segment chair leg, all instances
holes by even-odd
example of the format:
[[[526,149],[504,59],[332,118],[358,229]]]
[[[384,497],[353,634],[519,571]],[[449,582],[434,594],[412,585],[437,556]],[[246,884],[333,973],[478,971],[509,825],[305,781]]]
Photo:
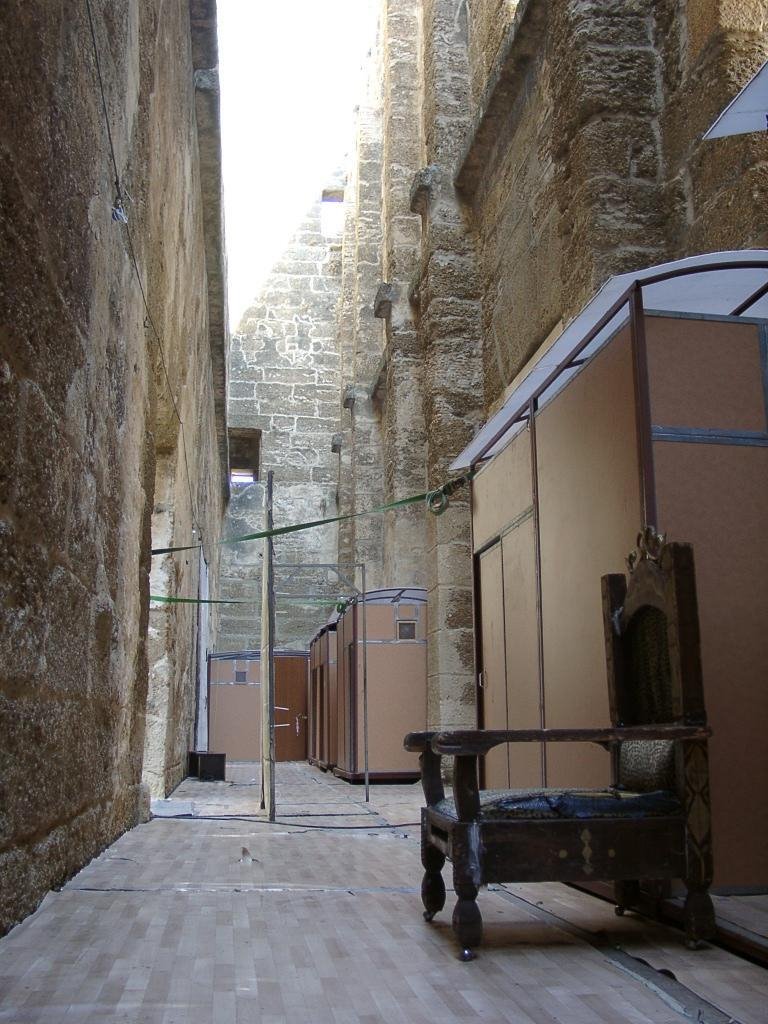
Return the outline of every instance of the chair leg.
[[[459,959],[466,962],[476,958],[472,948],[479,946],[482,941],[482,917],[476,901],[478,887],[470,883],[454,881],[454,885],[458,898],[453,912],[452,925],[459,942],[461,949]]]
[[[626,910],[637,906],[639,901],[640,889],[639,881],[635,880],[622,880],[614,882],[614,893],[616,905],[615,910],[616,915],[623,916]]]
[[[437,912],[443,909],[446,898],[446,891],[441,872],[446,858],[438,849],[422,841],[421,857],[425,871],[421,886],[421,897],[425,909],[423,914],[425,921],[431,921]]]
[[[700,949],[706,941],[714,939],[716,930],[714,907],[707,888],[704,889],[689,887],[686,896],[684,912],[686,935],[686,946],[690,949]]]

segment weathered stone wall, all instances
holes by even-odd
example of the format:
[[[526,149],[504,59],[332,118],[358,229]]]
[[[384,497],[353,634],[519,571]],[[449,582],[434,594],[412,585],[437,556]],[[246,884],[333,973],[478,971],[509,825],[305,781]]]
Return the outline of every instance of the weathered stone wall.
[[[111,218],[115,188],[85,6],[14,0],[0,8],[0,72],[4,109],[0,142],[0,236],[3,254],[0,287],[0,694],[0,928],[6,928],[32,910],[48,888],[62,881],[138,819],[147,693],[150,535],[156,468],[167,456],[176,462],[165,495],[175,506],[174,522],[166,535],[178,541],[191,535],[190,502],[156,339],[146,320],[125,226]],[[188,7],[137,1],[116,5],[93,0],[94,21],[120,180],[132,198],[126,205],[135,255],[186,434],[190,480],[197,520],[212,545],[224,501],[215,411]],[[191,658],[192,627],[186,616],[173,616],[174,641],[184,673]],[[172,587],[183,588],[191,571],[181,559],[174,568]],[[176,757],[187,735],[170,743]]]
[[[480,288],[474,243],[464,203],[454,187],[453,173],[470,121],[470,86],[466,10],[463,0],[423,0],[423,135],[425,167],[412,184],[412,208],[422,214],[421,275],[416,288],[419,331],[424,353],[424,412],[427,442],[427,481],[430,489],[447,482],[450,462],[470,439],[480,417],[478,397],[482,390],[480,350],[481,324]],[[429,607],[428,672],[428,723],[448,728],[473,725],[476,719],[472,606],[472,571],[468,491],[457,492],[446,515],[428,518],[427,584]]]
[[[381,280],[382,206],[382,186],[380,44],[379,40],[373,51],[366,93],[358,109],[353,165],[345,191],[346,218],[343,242],[341,294],[337,314],[337,330],[342,361],[342,445],[339,469],[339,511],[345,513],[377,507],[384,502],[385,491],[382,449],[380,398],[374,394],[384,347],[384,334],[380,320],[374,318],[374,300]],[[340,526],[338,559],[345,563],[366,563],[368,588],[383,586],[383,550],[384,522],[380,515],[344,521]]]
[[[410,295],[413,281],[418,272],[421,241],[420,217],[410,209],[410,189],[413,177],[421,164],[420,78],[421,42],[420,3],[416,0],[385,0],[382,9],[382,71],[383,75],[382,132],[382,284],[374,301],[374,314],[385,321],[385,346],[376,393],[381,405],[385,498],[388,503],[426,490],[426,436],[423,407],[424,391],[423,352]],[[386,516],[383,525],[383,582],[389,586],[426,586],[426,521],[423,507],[412,506]]]
[[[475,116],[498,58],[514,15],[519,4],[519,0],[467,0],[468,37],[471,83],[472,116]]]
[[[694,253],[766,243],[765,170],[758,136],[702,144],[700,136],[768,52],[768,5],[759,0],[733,4],[702,0],[669,0],[661,4],[631,0],[523,0],[507,7],[505,40],[498,42],[497,0],[473,0],[469,9],[475,121],[457,169],[457,183],[472,208],[482,281],[484,390],[487,409],[555,327],[571,318],[609,275]]]
[[[452,181],[458,150],[470,124],[470,81],[467,48],[467,10],[462,0],[382,0],[377,58],[380,94],[375,79],[360,113],[357,154],[346,195],[349,213],[343,253],[344,273],[339,318],[346,405],[340,479],[342,510],[357,511],[446,483],[449,463],[469,439],[481,413],[480,294],[470,220]],[[384,585],[426,585],[429,592],[429,721],[447,727],[474,724],[475,702],[469,509],[466,492],[456,495],[446,516],[433,517],[420,507],[341,525],[341,557],[374,564]]]
[[[665,224],[669,254],[673,257],[708,251],[765,245],[768,240],[768,169],[765,160],[765,138],[759,133],[701,143],[700,136],[768,56],[768,3],[761,0],[666,0],[655,6],[655,38],[659,51],[659,85],[663,104],[659,124],[662,143],[665,196],[668,213]]]
[[[202,542],[202,550],[153,557],[149,591],[154,595],[200,597],[201,571],[216,579],[223,501],[228,491],[226,416],[226,355],[228,333],[223,245],[217,56],[214,0],[194,0],[189,34],[180,36],[185,52],[182,61],[169,61],[166,89],[181,98],[182,108],[172,117],[151,117],[149,181],[166,183],[150,190],[150,219],[163,227],[161,244],[151,258],[154,265],[148,302],[166,354],[155,353],[155,493],[152,515],[152,546],[156,548]],[[207,618],[197,606],[155,604],[151,606],[149,628],[149,679],[142,779],[152,796],[165,797],[185,776],[188,750],[195,748],[194,731],[199,684],[207,672],[196,637],[208,621],[208,636],[203,638],[202,652],[213,647],[217,618],[217,605]],[[156,60],[164,60],[172,38],[169,34],[156,49]]]
[[[483,375],[486,409],[560,318],[562,302],[562,236],[556,168],[551,151],[554,83],[547,55],[548,23],[542,15],[534,15],[535,1],[519,8],[513,38],[522,55],[518,58],[501,51],[494,35],[484,51],[480,46],[481,35],[472,22],[475,94],[475,127],[472,148],[464,161],[459,181],[465,196],[473,202],[473,228],[476,233],[483,293]],[[476,20],[486,13],[492,4],[474,3],[471,10]],[[510,84],[497,78],[505,70]]]
[[[381,0],[380,98],[374,84],[361,108],[358,150],[350,180],[339,323],[346,399],[339,496],[343,511],[358,510],[376,502],[361,463],[374,467],[379,424],[384,493],[387,500],[446,482],[450,463],[537,349],[577,312],[609,275],[695,252],[766,244],[765,166],[761,136],[702,145],[699,136],[765,57],[768,4],[759,0],[460,0]],[[383,536],[370,523],[370,551],[381,550],[385,583],[426,581],[430,596],[429,715],[431,724],[448,726],[473,722],[475,702],[469,510],[460,493],[442,518],[425,517],[421,509],[385,517]],[[360,526],[349,522],[340,530],[342,557],[355,558],[360,550]],[[382,338],[360,314],[370,302],[385,326]],[[369,372],[378,359],[372,403]],[[379,259],[381,272],[374,287],[371,270]],[[411,179],[408,208],[404,185]]]
[[[341,285],[341,238],[323,235],[321,218],[322,202],[318,199],[244,317],[232,340],[229,420],[231,427],[261,430],[261,481],[270,469],[274,471],[274,517],[276,526],[335,516],[337,512],[338,455],[332,451],[332,437],[340,431],[340,402],[341,362],[334,320]],[[221,596],[239,599],[257,597],[255,606],[227,606],[222,614],[217,651],[260,648],[260,569],[261,541],[224,547],[222,555]],[[288,563],[336,563],[339,531],[334,524],[275,539],[276,591],[285,593],[287,574],[278,567]],[[333,607],[277,600],[276,637],[279,648],[304,649]],[[226,524],[229,537],[263,529],[263,484],[234,487]],[[295,593],[326,594],[329,588],[319,585],[317,574],[301,574],[292,589]]]

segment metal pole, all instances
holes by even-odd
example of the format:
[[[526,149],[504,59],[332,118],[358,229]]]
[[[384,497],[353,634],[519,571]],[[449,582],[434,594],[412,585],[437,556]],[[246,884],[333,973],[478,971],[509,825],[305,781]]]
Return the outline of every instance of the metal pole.
[[[540,518],[538,460],[536,417],[538,404],[535,398],[530,400],[528,408],[528,417],[530,437],[531,476],[534,531],[534,545],[537,619],[539,710],[541,729],[546,727],[544,664],[543,615],[541,541]],[[543,787],[547,785],[546,744],[540,743],[540,768]]]
[[[262,578],[261,635],[262,736],[262,778],[261,807],[267,811],[269,821],[275,821],[275,700],[274,649],[275,613],[273,542],[271,537],[264,537]],[[269,532],[273,529],[273,471],[268,471],[266,480],[264,529]]]
[[[634,385],[636,408],[635,413],[640,486],[643,521],[643,527],[650,525],[659,528],[656,502],[654,460],[653,448],[647,346],[642,288],[636,281],[630,296],[630,336],[632,352]]]
[[[363,647],[363,732],[364,754],[364,769],[365,803],[370,801],[369,758],[368,717],[368,683],[367,660],[367,635],[366,596],[366,573],[365,564],[361,563],[362,577],[362,625]]]

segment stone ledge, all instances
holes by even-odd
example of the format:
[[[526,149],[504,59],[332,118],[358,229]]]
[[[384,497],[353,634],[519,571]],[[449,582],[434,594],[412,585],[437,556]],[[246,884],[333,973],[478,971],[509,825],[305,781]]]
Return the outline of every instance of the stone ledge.
[[[390,283],[384,282],[379,285],[374,299],[373,314],[375,318],[388,320],[391,316],[392,306],[393,302],[397,299],[398,293],[397,287]]]
[[[370,394],[367,388],[357,385],[348,385],[344,388],[342,405],[344,409],[352,410],[357,401],[364,401],[370,399]]]
[[[490,166],[492,153],[502,134],[510,132],[510,116],[516,99],[526,80],[526,73],[543,50],[542,42],[546,28],[550,0],[520,0],[497,61],[491,73],[475,119],[462,150],[454,180],[455,187],[467,198],[473,195],[483,174]]]
[[[435,186],[439,180],[440,170],[437,164],[430,164],[415,173],[409,195],[409,207],[412,213],[426,215],[434,192]]]

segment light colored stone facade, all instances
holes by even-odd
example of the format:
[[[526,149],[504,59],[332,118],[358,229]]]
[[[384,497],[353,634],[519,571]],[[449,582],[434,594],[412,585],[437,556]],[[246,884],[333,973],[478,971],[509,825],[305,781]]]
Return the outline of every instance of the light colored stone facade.
[[[354,156],[345,193],[346,213],[342,255],[342,287],[336,325],[342,359],[342,385],[341,404],[342,442],[339,476],[340,512],[345,514],[383,505],[385,496],[380,407],[375,388],[384,342],[381,322],[373,317],[374,297],[381,281],[382,224],[381,83],[379,79],[379,50],[374,49],[366,94],[358,109]],[[340,525],[338,558],[342,563],[366,563],[368,587],[383,586],[383,518],[376,516],[348,520]]]
[[[378,308],[374,299],[374,315],[384,320],[385,344],[376,393],[381,403],[385,496],[388,503],[426,490],[426,436],[423,405],[424,364],[411,291],[419,266],[421,243],[421,217],[409,208],[412,178],[421,165],[420,80],[421,35],[419,5],[412,0],[392,0],[382,10],[383,153],[382,158],[382,290]],[[411,507],[385,516],[383,543],[384,575],[387,585],[426,586],[426,534],[423,507]]]
[[[336,516],[339,455],[331,449],[333,438],[340,430],[341,359],[335,328],[335,315],[341,287],[341,238],[323,233],[323,202],[320,195],[246,314],[232,340],[230,363],[229,422],[231,428],[261,431],[260,483],[234,487],[226,522],[226,536],[247,534],[263,529],[263,481],[269,469],[274,471],[274,521],[279,526]],[[223,547],[222,553],[221,596],[238,600],[256,598],[256,604],[224,606],[217,643],[219,652],[260,648],[261,541]],[[296,563],[337,563],[338,527],[333,524],[275,539],[276,592],[323,596],[331,592],[324,573],[302,572],[288,585],[289,573],[280,566]],[[334,605],[302,604],[278,598],[276,606],[276,641],[279,648],[304,649]],[[331,201],[342,187],[341,180],[327,183]]]
[[[483,357],[486,407],[490,406],[551,331],[574,316],[605,279],[612,274],[700,252],[762,245],[766,242],[765,177],[758,135],[702,144],[701,135],[767,55],[768,8],[762,0],[726,3],[703,0],[665,0],[664,4],[619,0],[544,3],[532,0],[506,5],[505,33],[489,30],[497,0],[474,0],[469,4],[474,123],[454,173],[469,210],[478,248],[483,305]]]
[[[371,183],[356,176],[344,253],[345,279],[361,281],[385,329],[373,410],[379,419],[386,499],[445,483],[449,463],[503,396],[505,389],[546,339],[574,316],[609,275],[698,252],[767,244],[766,170],[759,135],[702,144],[701,134],[768,54],[768,7],[763,0],[550,0],[382,0],[379,47],[382,94],[371,93],[380,115],[381,178]],[[469,517],[465,492],[458,493],[445,516],[435,519],[419,509],[386,517],[381,546],[386,583],[425,581],[430,595],[429,720],[434,726],[466,725],[474,721],[475,693]],[[354,217],[368,197],[380,201],[380,279],[374,290],[363,274],[376,260],[367,249],[363,266],[352,247],[361,230]],[[355,436],[346,433],[341,490],[351,508],[364,507],[352,488]],[[361,301],[339,309],[342,338],[350,338]],[[356,367],[347,389],[368,389],[367,373]],[[404,201],[403,182],[411,177],[410,203]],[[347,550],[358,550],[351,527]],[[379,339],[375,336],[368,349],[379,354]],[[356,167],[371,169],[365,155]]]
[[[209,230],[216,220],[218,195],[204,195],[200,167],[206,145],[210,171],[216,159],[215,123],[198,124],[194,69],[213,66],[215,4],[134,3],[91,3],[121,188],[127,191],[128,228],[112,218],[115,187],[85,4],[61,5],[25,0],[3,4],[0,19],[4,114],[0,139],[2,278],[0,285],[0,759],[0,928],[5,929],[34,908],[49,887],[58,885],[140,817],[142,774],[161,793],[180,779],[195,710],[195,612],[186,607],[149,614],[151,542],[188,542],[196,521],[213,565],[226,491],[226,432],[223,420],[224,329],[215,308],[224,287],[218,252]],[[197,596],[197,558],[180,556],[154,565],[153,582],[167,594]],[[133,252],[163,353],[148,321],[132,261]],[[171,396],[185,427],[187,462],[183,466],[180,431]]]

